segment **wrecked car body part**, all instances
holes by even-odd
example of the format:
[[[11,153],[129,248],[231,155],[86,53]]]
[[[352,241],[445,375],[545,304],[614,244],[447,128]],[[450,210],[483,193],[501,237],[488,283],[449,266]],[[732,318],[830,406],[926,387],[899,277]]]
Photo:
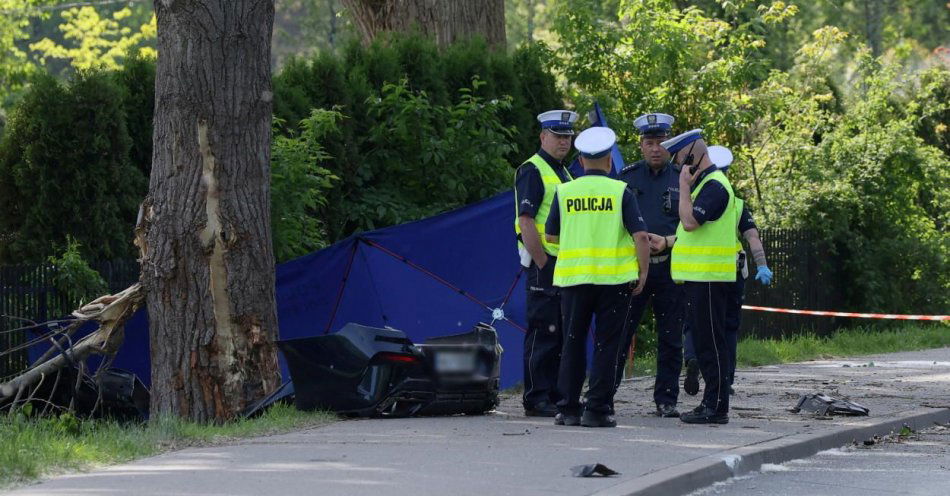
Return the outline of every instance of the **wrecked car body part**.
[[[470,332],[430,339],[416,346],[402,331],[390,328],[376,328],[349,323],[336,334],[279,341],[278,346],[286,358],[293,382],[295,406],[302,410],[324,409],[351,416],[390,416],[480,414],[493,409],[498,401],[500,361],[501,350],[494,327],[480,323]]]
[[[469,332],[447,336],[430,338],[417,347],[422,350],[427,368],[434,373],[436,392],[435,400],[421,409],[420,415],[449,415],[458,413],[479,414],[492,410],[498,403],[498,392],[500,388],[500,371],[501,355],[503,351],[494,328],[489,325],[480,323]]]
[[[789,410],[794,413],[805,412],[813,413],[820,416],[835,415],[858,416],[867,416],[869,413],[869,409],[861,405],[848,400],[834,398],[821,393],[802,395],[796,406]]]
[[[43,380],[26,396],[18,401],[8,397],[0,401],[0,411],[9,407],[21,407],[31,403],[33,412],[56,414],[69,409],[78,417],[93,418],[106,418],[121,421],[143,421],[148,419],[150,395],[148,390],[142,382],[134,373],[112,367],[99,373],[98,381],[76,367],[65,367],[57,370]]]
[[[616,475],[620,475],[620,473],[600,463],[594,463],[596,464],[579,465],[570,468],[573,477],[587,477],[600,476],[607,477]]]

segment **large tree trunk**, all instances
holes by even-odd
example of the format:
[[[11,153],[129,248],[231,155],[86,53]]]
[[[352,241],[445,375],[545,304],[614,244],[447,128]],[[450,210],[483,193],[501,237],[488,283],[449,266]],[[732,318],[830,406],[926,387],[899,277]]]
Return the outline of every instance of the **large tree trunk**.
[[[423,34],[433,37],[441,47],[458,40],[480,35],[494,48],[503,50],[506,44],[504,0],[342,0],[348,13],[360,31],[364,42],[369,43],[383,31],[408,31],[417,27]]]
[[[274,341],[277,331],[274,288],[275,282],[270,223],[269,163],[272,105],[270,55],[274,0],[154,0],[158,26],[153,162],[148,196],[144,202],[137,239],[142,255],[142,276],[149,315],[152,377],[152,414],[170,413],[197,420],[226,420],[280,384]]]

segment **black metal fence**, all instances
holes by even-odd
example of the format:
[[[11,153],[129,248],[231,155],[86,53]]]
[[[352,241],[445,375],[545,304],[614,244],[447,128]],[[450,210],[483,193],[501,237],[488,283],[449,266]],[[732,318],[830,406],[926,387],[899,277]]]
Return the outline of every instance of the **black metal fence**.
[[[843,291],[845,282],[837,269],[838,263],[830,247],[806,231],[779,229],[765,229],[760,232],[769,267],[774,273],[772,285],[765,287],[753,280],[755,272],[754,263],[750,260],[750,275],[746,282],[745,303],[749,305],[794,309],[841,311],[844,302]],[[819,335],[826,335],[849,322],[845,319],[829,317],[774,313],[758,311],[743,311],[739,336],[778,337],[809,331]]]
[[[9,352],[34,338],[46,329],[36,329],[36,331],[12,331],[35,322],[42,322],[66,316],[78,306],[79,302],[76,297],[57,290],[54,283],[57,270],[50,264],[37,264],[39,265],[0,266],[0,333],[0,381],[26,368],[28,359],[26,349]],[[133,259],[90,264],[104,279],[112,292],[120,291],[138,281],[139,271],[139,263]]]

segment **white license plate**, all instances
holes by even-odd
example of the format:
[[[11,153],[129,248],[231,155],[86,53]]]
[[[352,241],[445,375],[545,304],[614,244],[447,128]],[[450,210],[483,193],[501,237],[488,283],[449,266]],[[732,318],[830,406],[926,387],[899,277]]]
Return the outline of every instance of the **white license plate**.
[[[435,354],[435,368],[437,372],[449,373],[456,372],[473,372],[476,366],[476,358],[474,353],[466,352],[458,352],[442,351]]]

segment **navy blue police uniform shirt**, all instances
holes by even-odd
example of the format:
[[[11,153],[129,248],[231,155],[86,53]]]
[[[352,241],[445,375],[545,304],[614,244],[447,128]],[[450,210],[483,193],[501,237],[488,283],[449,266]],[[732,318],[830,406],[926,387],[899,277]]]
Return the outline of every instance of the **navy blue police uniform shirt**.
[[[515,192],[518,203],[517,208],[518,216],[527,215],[534,218],[541,206],[544,194],[544,185],[538,168],[527,162],[517,169],[515,181]],[[542,149],[537,152],[556,173],[563,183],[570,179],[561,163]]]
[[[713,179],[708,182],[693,201],[693,215],[696,221],[701,225],[708,221],[714,221],[720,218],[727,206],[729,197],[728,193],[724,186],[717,180]],[[718,169],[714,166],[706,169],[698,176],[691,190],[695,189],[704,179],[704,178]]]
[[[743,209],[741,213],[740,218],[738,225],[738,230],[741,234],[751,229],[757,229],[757,226],[747,206],[743,203]]]
[[[624,226],[628,232],[633,233],[641,231],[647,231],[647,225],[642,216],[636,199],[629,187],[624,190],[622,201],[622,217]],[[560,212],[557,193],[555,193],[550,213],[546,222],[545,229],[546,234],[550,234],[556,236],[560,234]],[[585,176],[599,175],[604,176],[609,176],[606,172],[595,170],[586,170]]]
[[[663,236],[667,236],[675,234],[679,221],[678,209],[679,195],[679,180],[680,168],[668,161],[660,171],[654,172],[643,159],[622,169],[618,178],[626,183],[634,195],[643,217],[651,232]]]

